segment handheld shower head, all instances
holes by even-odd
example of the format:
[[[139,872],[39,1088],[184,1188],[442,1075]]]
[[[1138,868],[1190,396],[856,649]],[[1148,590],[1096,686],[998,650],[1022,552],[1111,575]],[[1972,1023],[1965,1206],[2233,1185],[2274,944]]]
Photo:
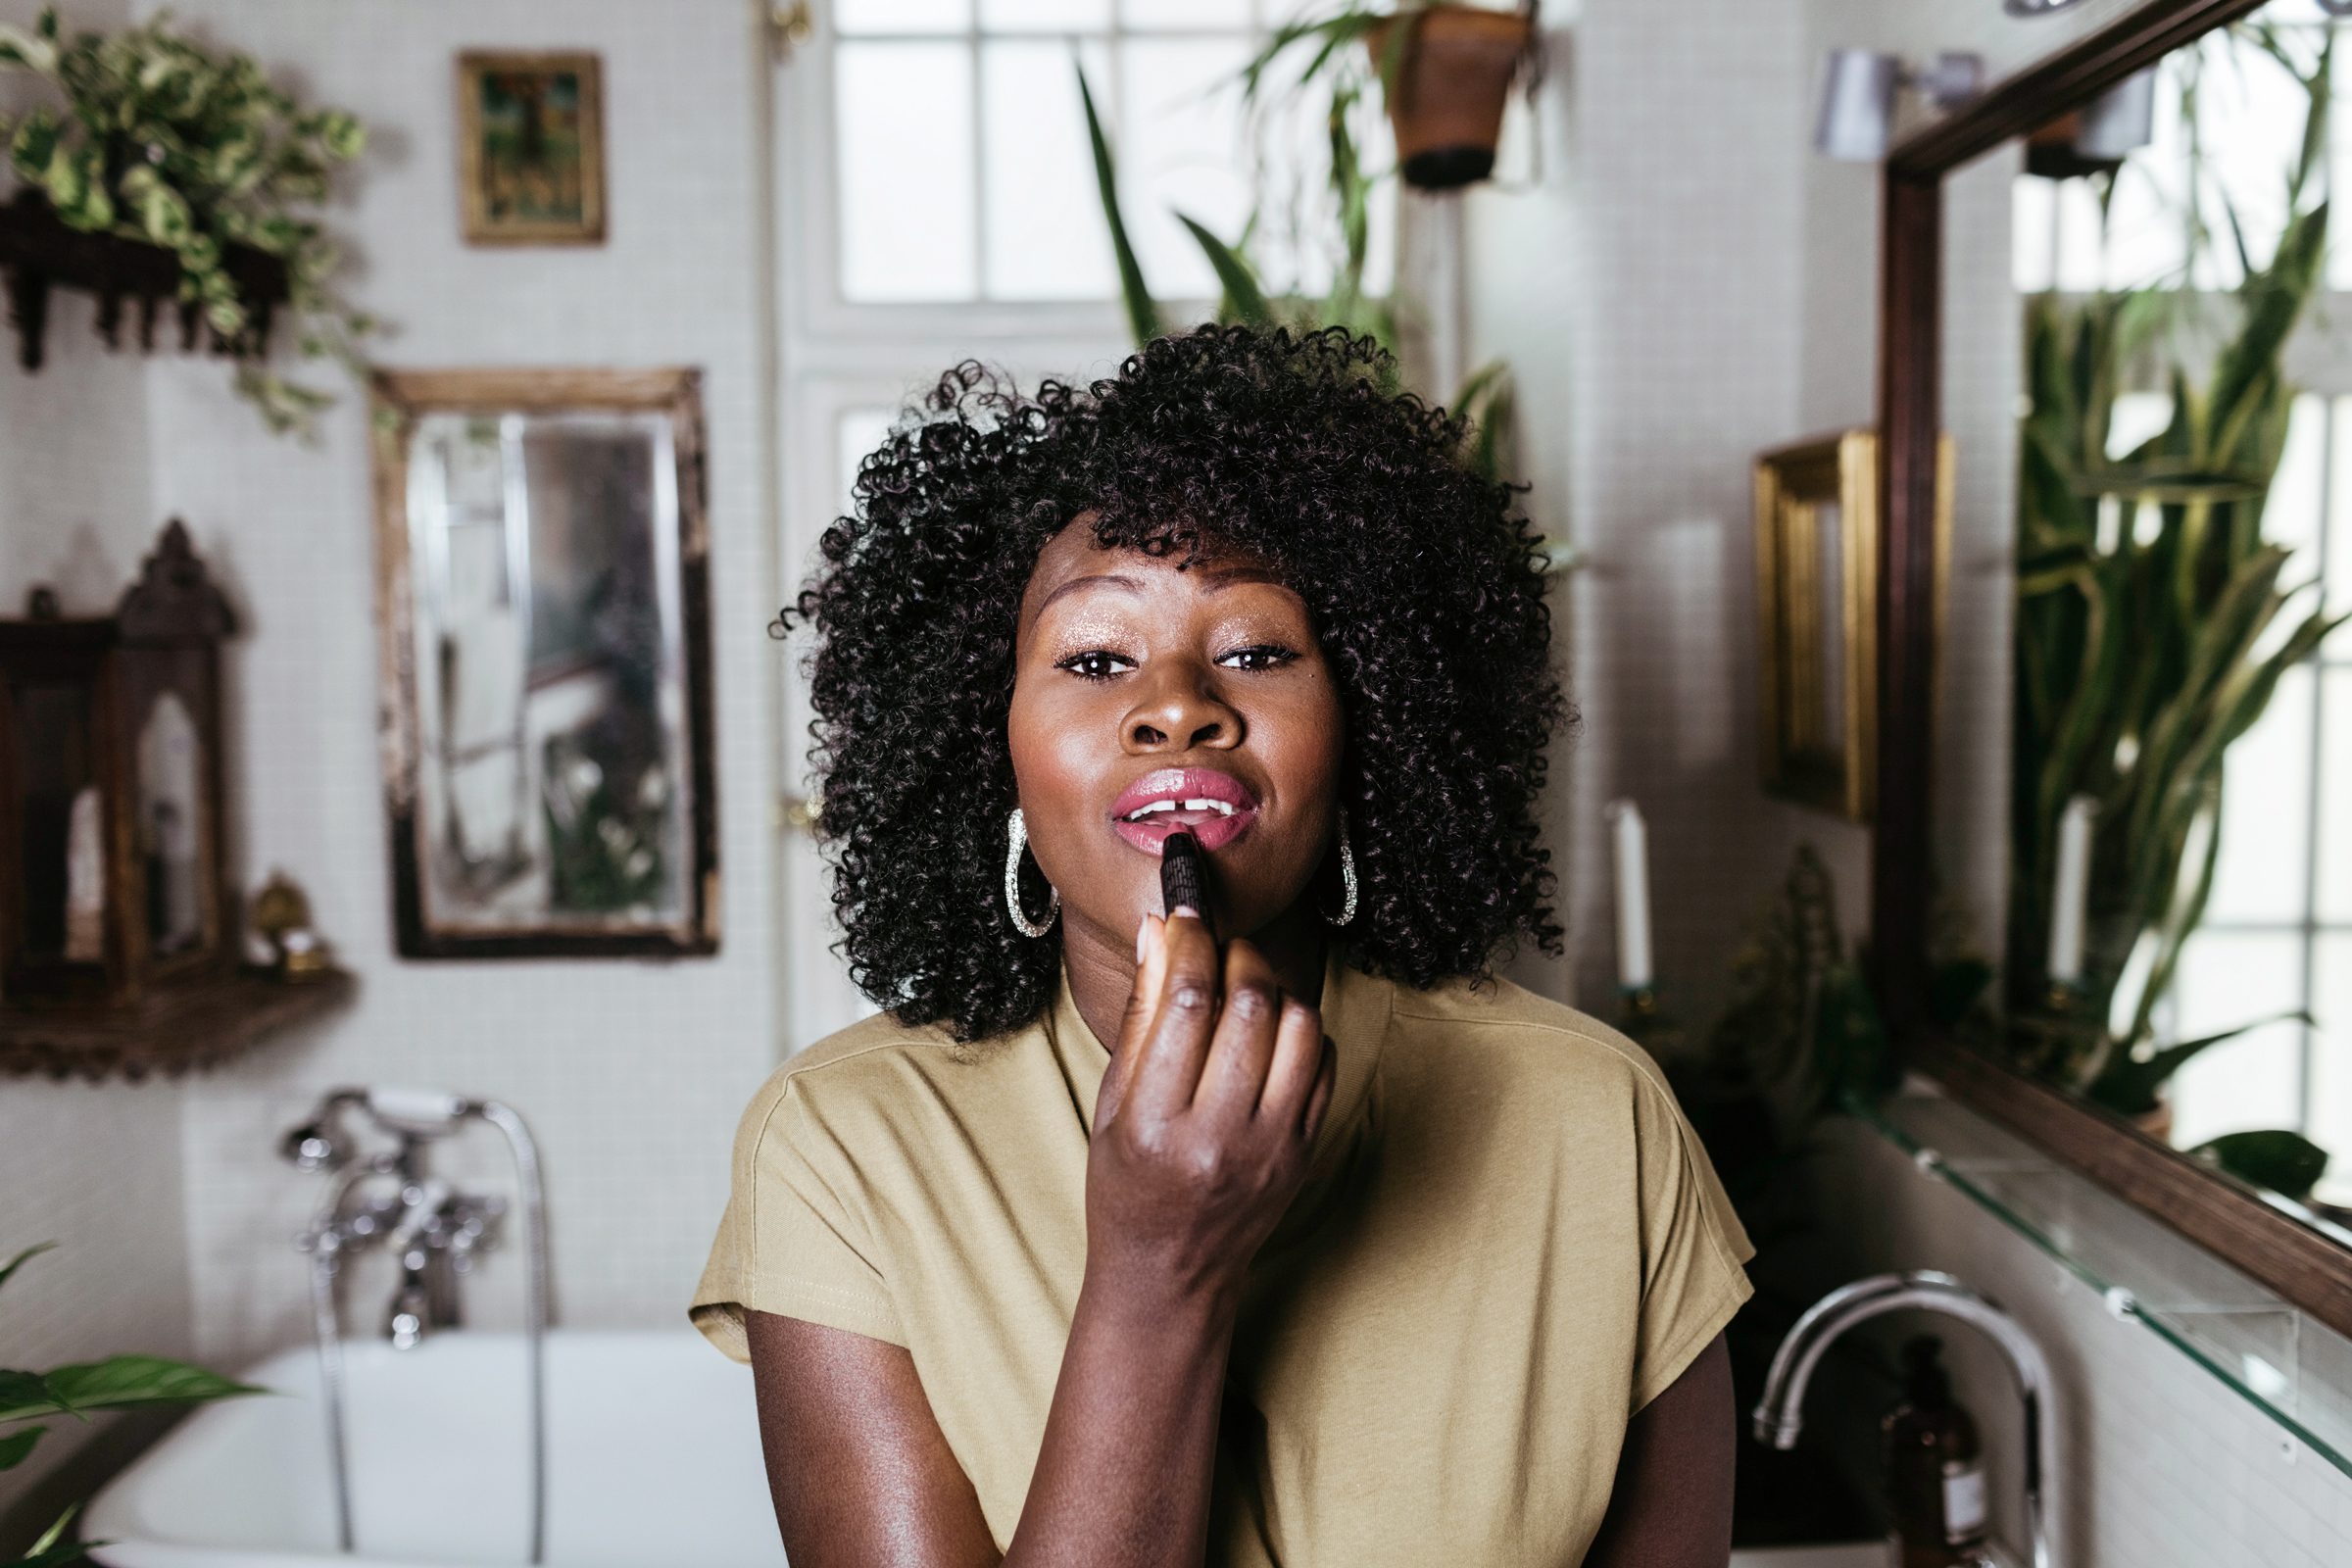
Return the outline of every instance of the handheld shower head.
[[[305,1173],[318,1173],[338,1168],[349,1159],[349,1148],[328,1130],[323,1115],[291,1128],[283,1137],[280,1148],[281,1155]]]

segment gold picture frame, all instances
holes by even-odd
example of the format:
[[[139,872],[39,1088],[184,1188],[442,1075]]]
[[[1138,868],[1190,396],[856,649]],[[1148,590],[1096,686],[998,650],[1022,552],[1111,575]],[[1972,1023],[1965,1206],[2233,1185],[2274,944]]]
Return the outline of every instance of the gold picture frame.
[[[607,237],[601,59],[592,51],[527,52],[465,51],[456,58],[462,222],[466,242],[476,245],[595,245]]]
[[[1760,651],[1761,777],[1769,793],[1862,823],[1870,821],[1875,804],[1878,694],[1879,440],[1874,430],[1855,429],[1761,454],[1754,465],[1754,514]],[[1948,535],[1953,452],[1948,435],[1938,445],[1936,527],[1939,542]]]

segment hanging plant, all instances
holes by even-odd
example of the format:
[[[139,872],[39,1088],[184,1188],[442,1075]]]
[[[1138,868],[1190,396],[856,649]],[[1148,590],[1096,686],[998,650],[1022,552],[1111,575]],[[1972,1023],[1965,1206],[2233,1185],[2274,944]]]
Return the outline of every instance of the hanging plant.
[[[64,104],[37,108],[0,126],[11,170],[71,229],[139,241],[170,253],[178,268],[177,298],[198,313],[218,340],[240,353],[234,383],[274,430],[306,429],[332,395],[289,380],[267,368],[260,340],[270,303],[240,282],[239,253],[258,252],[281,264],[303,356],[334,359],[359,371],[358,342],[375,323],[340,300],[327,284],[340,259],[319,225],[302,212],[325,200],[330,171],[363,151],[365,130],[347,112],[304,108],[269,82],[256,61],[242,53],[216,54],[171,28],[169,13],[118,33],[63,36],[56,8],[48,7],[29,31],[0,24],[0,66],[36,75],[56,86]]]

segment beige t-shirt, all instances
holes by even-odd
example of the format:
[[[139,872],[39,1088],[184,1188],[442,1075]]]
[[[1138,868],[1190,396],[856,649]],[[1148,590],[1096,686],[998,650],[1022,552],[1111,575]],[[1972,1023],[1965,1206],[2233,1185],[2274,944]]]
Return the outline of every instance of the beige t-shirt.
[[[1755,1252],[1694,1134],[1646,1053],[1598,1021],[1504,980],[1414,990],[1342,964],[1334,948],[1320,1005],[1337,1054],[1335,1092],[1300,1194],[1253,1263],[1231,1352],[1216,1461],[1209,1562],[1222,1568],[1370,1568],[1448,1562],[1562,1568],[1580,1561],[1605,1512],[1628,1417],[1676,1379],[1753,1291],[1741,1266]],[[778,1069],[752,1100],[735,1142],[732,1194],[689,1315],[724,1353],[747,1361],[743,1306],[864,1334],[907,1348],[945,1438],[972,1482],[999,1548],[1012,1538],[1037,1457],[1084,1268],[1084,1171],[1095,1102],[1109,1056],[1073,1005],[1065,975],[1050,1011],[1032,1026],[970,1046],[877,1015],[816,1043]]]

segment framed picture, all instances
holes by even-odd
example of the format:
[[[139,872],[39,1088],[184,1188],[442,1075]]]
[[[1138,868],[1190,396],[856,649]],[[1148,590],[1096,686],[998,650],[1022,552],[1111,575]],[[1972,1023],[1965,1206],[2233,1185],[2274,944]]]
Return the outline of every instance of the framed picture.
[[[463,233],[469,244],[600,244],[605,238],[605,186],[600,60],[592,52],[514,53],[467,51],[457,58]]]
[[[1755,542],[1761,661],[1762,779],[1768,792],[1864,823],[1871,820],[1876,768],[1878,683],[1878,543],[1879,443],[1875,431],[1853,430],[1760,455],[1754,466]],[[1940,445],[1936,484],[1938,539],[1948,536],[1952,451],[1948,435]]]
[[[700,372],[681,369],[378,370],[372,384],[385,783],[397,949],[412,958],[708,955],[718,947],[720,899],[713,766],[708,556]]]

